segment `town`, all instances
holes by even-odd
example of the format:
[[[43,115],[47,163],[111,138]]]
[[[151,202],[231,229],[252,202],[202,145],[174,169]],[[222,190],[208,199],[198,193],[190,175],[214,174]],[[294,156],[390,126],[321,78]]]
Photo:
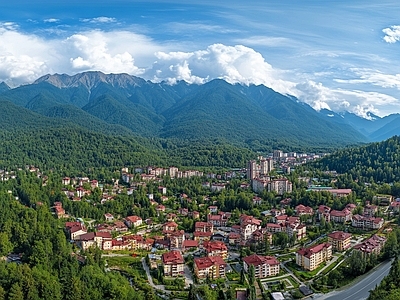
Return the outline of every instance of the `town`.
[[[303,155],[274,151],[268,158],[260,157],[249,162],[247,168],[227,171],[220,174],[189,170],[182,171],[175,167],[164,168],[152,167],[121,168],[119,177],[107,182],[87,177],[63,177],[60,181],[63,198],[53,204],[51,210],[55,217],[65,221],[64,228],[69,241],[75,245],[77,257],[84,260],[83,252],[93,248],[100,249],[106,260],[113,257],[126,257],[141,261],[139,265],[146,273],[148,282],[160,297],[186,298],[191,289],[221,285],[231,299],[260,299],[266,295],[274,299],[300,298],[311,295],[315,291],[326,291],[338,286],[338,280],[332,276],[349,255],[376,258],[383,255],[388,232],[392,230],[391,220],[400,211],[400,200],[388,195],[375,195],[363,202],[353,196],[352,189],[333,188],[331,183],[336,181],[337,174],[333,170],[325,173],[325,178],[298,177],[293,183],[293,169],[324,155]],[[91,206],[95,209],[115,203],[124,198],[129,204],[129,210],[118,209],[110,205],[110,210],[96,218],[81,209],[81,214],[77,214],[79,205]],[[38,168],[29,166],[28,171],[42,178],[42,184],[46,185],[49,178],[43,175]],[[2,170],[0,174],[3,182],[16,177],[16,173]],[[303,194],[302,200],[310,199],[309,204],[299,201],[300,197],[293,194],[295,190]],[[329,285],[324,277],[334,279]]]

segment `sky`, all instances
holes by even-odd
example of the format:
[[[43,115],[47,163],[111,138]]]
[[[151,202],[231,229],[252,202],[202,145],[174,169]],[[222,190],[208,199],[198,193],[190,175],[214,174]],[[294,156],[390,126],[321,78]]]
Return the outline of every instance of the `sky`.
[[[190,83],[201,84],[216,78],[221,78],[231,83],[252,84],[263,84],[281,93],[295,96],[318,110],[324,108],[337,112],[348,111],[367,118],[370,112],[382,117],[394,113],[400,113],[400,6],[397,1],[345,0],[274,0],[187,1],[81,0],[13,0],[0,3],[0,80],[13,87],[29,83],[46,74],[63,73],[71,75],[81,72],[93,70],[109,73],[126,73],[156,82],[165,81],[173,84],[180,79]]]

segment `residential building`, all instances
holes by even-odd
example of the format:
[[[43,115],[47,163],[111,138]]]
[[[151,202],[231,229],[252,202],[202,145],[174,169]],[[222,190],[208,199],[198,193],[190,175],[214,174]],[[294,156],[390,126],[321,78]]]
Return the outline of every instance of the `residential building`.
[[[351,221],[352,217],[352,215],[351,211],[346,208],[345,208],[341,211],[335,210],[331,210],[330,213],[330,220],[337,223],[344,223],[348,221]]]
[[[164,275],[168,276],[172,276],[175,277],[184,273],[184,260],[182,255],[180,251],[176,250],[172,250],[172,251],[162,254],[162,262],[164,270]]]
[[[382,236],[377,235],[373,235],[373,236],[363,242],[359,244],[355,245],[353,249],[357,250],[363,253],[363,254],[368,255],[372,253],[378,255],[380,254],[385,244],[386,240],[386,238]]]
[[[277,193],[278,195],[282,195],[287,192],[289,193],[292,192],[292,184],[289,180],[285,178],[280,178],[282,179],[277,179],[273,180],[268,183],[268,191]]]
[[[314,213],[313,209],[311,207],[302,205],[303,204],[300,204],[295,207],[296,215],[299,216],[305,215],[312,216]]]
[[[332,258],[332,245],[328,243],[323,243],[315,246],[298,250],[296,254],[296,263],[300,266],[307,270],[311,271],[318,268],[320,264],[329,260]]]
[[[245,271],[248,272],[251,265],[252,266],[254,267],[255,275],[256,278],[260,278],[260,279],[272,276],[275,276],[279,274],[280,268],[280,264],[278,260],[274,257],[270,256],[263,256],[255,254],[251,255],[243,258],[243,266]]]
[[[210,279],[223,278],[225,277],[225,269],[227,264],[224,261],[222,257],[218,256],[210,256],[212,257],[207,257],[195,258],[194,261],[194,272],[197,277],[197,278],[201,279],[210,278]]]
[[[373,217],[357,215],[352,216],[352,226],[354,227],[366,229],[379,229],[383,226],[384,222],[383,218],[377,217]]]
[[[247,173],[247,178],[248,180],[252,180],[256,178],[258,175],[257,164],[255,160],[252,160],[248,162]]]
[[[112,237],[110,233],[108,232],[90,232],[81,235],[77,237],[77,241],[79,246],[84,250],[86,250],[91,247],[97,247],[102,250],[111,250],[112,246]]]
[[[203,244],[203,248],[205,249],[207,256],[220,256],[224,259],[226,259],[228,256],[228,251],[227,247],[224,242],[211,240],[212,241],[204,241]]]
[[[325,205],[320,205],[317,212],[318,216],[318,220],[326,219],[325,220],[325,221],[330,222],[330,214],[331,208]]]
[[[329,234],[328,235],[328,241],[332,246],[332,250],[341,252],[346,250],[350,248],[351,244],[351,235],[352,234],[341,231],[336,231]]]
[[[241,236],[244,241],[248,240],[251,236],[253,232],[261,228],[261,220],[259,220],[251,216],[245,215],[244,214],[240,216],[240,232]]]
[[[132,228],[137,227],[142,225],[142,218],[138,216],[129,216],[125,218],[125,224],[130,228]]]
[[[195,232],[213,232],[213,224],[210,222],[203,222],[197,221],[199,222],[195,222]]]

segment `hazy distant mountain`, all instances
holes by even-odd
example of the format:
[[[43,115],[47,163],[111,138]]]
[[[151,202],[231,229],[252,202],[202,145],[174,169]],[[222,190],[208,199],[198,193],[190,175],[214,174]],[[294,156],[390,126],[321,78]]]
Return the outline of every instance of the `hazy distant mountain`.
[[[0,93],[0,99],[7,100],[47,117],[68,120],[80,126],[88,126],[92,129],[98,127],[96,131],[110,130],[107,126],[119,126],[124,131],[146,136],[182,139],[222,139],[229,142],[244,144],[257,141],[262,144],[273,142],[277,144],[299,147],[335,147],[367,141],[361,130],[349,121],[340,122],[315,111],[310,106],[295,99],[278,93],[262,85],[256,86],[233,85],[221,80],[214,80],[202,85],[192,85],[179,81],[175,86],[164,83],[155,83],[125,74],[104,74],[100,72],[86,72],[71,76],[63,74],[47,75],[40,78],[32,84],[12,89],[4,89]]]

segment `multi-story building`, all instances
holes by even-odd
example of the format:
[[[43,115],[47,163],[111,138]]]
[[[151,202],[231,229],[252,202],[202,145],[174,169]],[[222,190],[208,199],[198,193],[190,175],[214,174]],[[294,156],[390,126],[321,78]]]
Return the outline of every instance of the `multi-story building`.
[[[332,258],[332,245],[328,243],[324,243],[308,248],[304,248],[297,251],[296,256],[296,263],[300,266],[307,270],[311,271],[319,267],[320,264],[329,260]]]
[[[184,260],[180,251],[176,250],[175,250],[162,254],[162,262],[164,270],[164,275],[168,276],[172,276],[174,277],[183,274],[184,270]]]
[[[77,237],[77,241],[79,246],[84,250],[86,250],[91,247],[97,247],[102,250],[111,250],[112,246],[112,237],[110,233],[108,232],[90,232],[81,235]]]
[[[372,217],[357,215],[353,215],[352,220],[352,226],[354,227],[366,229],[379,229],[383,226],[384,222],[383,218],[377,217]]]
[[[274,169],[273,164],[273,160],[269,158],[265,159],[260,160],[260,176],[267,175]]]
[[[213,224],[213,226],[218,227],[225,227],[229,218],[228,214],[226,213],[221,212],[216,215],[210,214],[207,215],[207,222],[209,222]]]
[[[204,241],[203,244],[203,248],[205,249],[207,256],[219,256],[225,259],[228,257],[228,251],[227,247],[224,243],[220,241],[216,241],[212,240],[213,241]]]
[[[257,164],[255,160],[252,160],[248,162],[247,173],[247,179],[252,180],[258,176]]]
[[[368,255],[372,253],[379,255],[385,245],[386,239],[385,237],[377,235],[373,235],[373,236],[361,243],[354,246],[354,249],[359,251],[363,253],[364,255]]]
[[[314,213],[313,209],[311,207],[302,205],[303,204],[300,204],[295,207],[296,215],[298,216],[307,215],[312,216]]]
[[[351,240],[351,235],[352,234],[341,231],[337,231],[330,233],[328,236],[328,243],[332,244],[332,249],[335,251],[340,251],[338,252],[344,251],[350,248],[351,244],[350,242]]]
[[[341,211],[335,210],[331,210],[330,213],[330,220],[337,223],[344,223],[348,221],[351,221],[352,217],[352,215],[351,211],[346,208],[345,208]]]
[[[141,217],[137,216],[129,216],[125,218],[125,224],[130,228],[141,226],[143,222]]]
[[[318,220],[319,220],[325,219],[325,221],[330,222],[330,214],[331,208],[325,205],[320,205],[318,209]]]
[[[195,222],[195,232],[213,232],[213,224],[209,222],[203,222],[197,221],[199,222]]]
[[[253,232],[261,228],[261,220],[259,220],[251,216],[245,215],[244,214],[240,216],[240,232],[241,236],[244,241],[248,240],[251,236]]]
[[[167,238],[169,239],[170,243],[170,248],[173,249],[181,249],[184,241],[185,241],[185,234],[184,230],[175,230],[177,231],[173,231],[167,234]]]
[[[213,279],[220,278],[224,278],[226,273],[225,272],[226,264],[221,256],[211,256],[211,257],[207,257],[195,258],[194,261],[194,272],[197,277],[197,278],[202,279],[208,278]]]
[[[245,271],[248,272],[251,265],[252,266],[254,267],[255,275],[256,278],[263,278],[271,276],[275,276],[279,274],[280,268],[280,264],[278,260],[274,257],[270,256],[262,256],[255,254],[251,255],[243,258],[243,266]]]
[[[282,179],[276,179],[269,182],[268,187],[268,191],[271,192],[275,192],[279,195],[282,195],[287,192],[289,193],[292,192],[292,184],[289,180],[285,178],[280,178]]]

